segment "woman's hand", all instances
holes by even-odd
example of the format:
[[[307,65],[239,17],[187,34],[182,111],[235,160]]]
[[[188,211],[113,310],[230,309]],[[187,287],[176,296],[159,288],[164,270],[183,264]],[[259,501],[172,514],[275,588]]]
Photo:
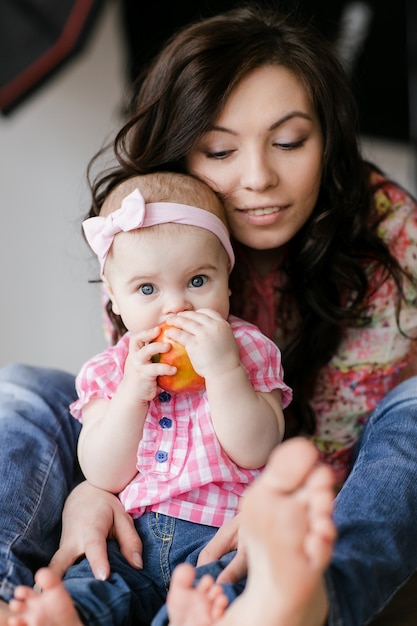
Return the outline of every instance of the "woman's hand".
[[[50,566],[61,578],[65,572],[77,559],[85,554],[89,562],[95,577],[102,580],[107,579],[110,573],[110,569],[107,553],[106,538],[115,538],[118,542],[122,553],[131,565],[137,569],[142,569],[142,544],[134,526],[132,518],[126,513],[117,497],[107,492],[92,486],[87,482],[83,482],[74,489],[67,499],[63,512],[62,527],[60,546],[50,562]]]
[[[218,577],[216,582],[234,584],[246,576],[247,572],[247,565],[245,549],[239,534],[240,517],[238,513],[233,519],[226,523],[218,530],[216,534],[201,551],[197,562],[197,566],[204,565],[208,563],[219,559],[232,550],[238,550],[237,554],[221,573]]]

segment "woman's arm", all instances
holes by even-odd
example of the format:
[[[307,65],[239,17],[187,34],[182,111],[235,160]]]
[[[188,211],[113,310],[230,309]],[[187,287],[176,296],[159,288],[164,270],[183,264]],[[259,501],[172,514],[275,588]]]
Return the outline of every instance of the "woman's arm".
[[[107,492],[92,486],[87,482],[83,482],[74,489],[67,499],[63,512],[60,546],[50,562],[50,566],[59,576],[63,576],[66,570],[80,557],[85,554],[97,579],[104,580],[108,578],[110,571],[107,553],[107,538],[114,538],[118,542],[122,553],[132,567],[142,569],[142,545],[130,515],[126,513],[117,497]]]

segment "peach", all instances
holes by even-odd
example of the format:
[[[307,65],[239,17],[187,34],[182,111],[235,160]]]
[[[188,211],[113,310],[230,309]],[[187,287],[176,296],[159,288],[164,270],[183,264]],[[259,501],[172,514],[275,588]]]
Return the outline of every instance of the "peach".
[[[184,346],[170,338],[165,336],[165,332],[169,325],[164,322],[161,325],[161,332],[155,341],[160,342],[166,342],[170,344],[171,348],[168,352],[159,354],[154,357],[153,361],[164,363],[175,366],[177,370],[176,374],[170,375],[159,376],[157,380],[160,387],[168,392],[179,393],[193,393],[201,391],[205,386],[205,379],[197,374],[192,365],[188,355]]]

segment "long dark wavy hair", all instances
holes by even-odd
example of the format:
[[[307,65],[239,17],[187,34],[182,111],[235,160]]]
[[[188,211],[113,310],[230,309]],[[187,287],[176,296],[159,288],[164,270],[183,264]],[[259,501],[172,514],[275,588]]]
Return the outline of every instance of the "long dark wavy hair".
[[[288,275],[288,289],[283,295],[283,308],[276,315],[288,316],[295,305],[301,321],[297,331],[282,353],[287,383],[295,389],[292,409],[297,431],[314,432],[315,420],[308,403],[318,370],[329,361],[339,345],[344,327],[351,325],[365,325],[369,322],[365,298],[370,288],[370,275],[379,266],[380,284],[391,276],[398,287],[397,317],[401,308],[403,272],[375,232],[372,215],[371,165],[362,160],[358,144],[358,116],[349,81],[330,45],[310,24],[306,24],[295,15],[250,5],[193,23],[175,34],[150,67],[139,77],[131,116],[117,135],[112,145],[117,162],[114,167],[93,177],[92,173],[102,152],[91,161],[89,171],[93,201],[89,216],[97,215],[104,200],[111,189],[130,176],[160,170],[185,172],[185,157],[214,123],[233,89],[249,72],[266,65],[283,65],[297,76],[308,93],[320,119],[324,140],[322,183],[317,203],[308,221],[292,240],[282,270]],[[243,307],[239,295],[245,279],[243,263],[238,262],[231,278],[232,312],[238,315]],[[113,318],[115,339],[126,331],[119,318]]]

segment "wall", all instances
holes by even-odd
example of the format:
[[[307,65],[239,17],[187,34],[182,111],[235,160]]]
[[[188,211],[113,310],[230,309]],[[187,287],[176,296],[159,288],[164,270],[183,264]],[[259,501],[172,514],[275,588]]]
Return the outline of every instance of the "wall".
[[[80,223],[89,206],[89,195],[85,181],[86,163],[120,122],[123,82],[123,47],[120,38],[117,3],[107,3],[87,47],[44,87],[8,117],[0,117],[0,183],[1,197],[0,226],[0,277],[1,293],[0,316],[0,365],[12,361],[59,367],[76,372],[83,361],[103,348],[99,295],[99,287],[88,283],[88,279],[96,277],[96,265],[81,235]]]

